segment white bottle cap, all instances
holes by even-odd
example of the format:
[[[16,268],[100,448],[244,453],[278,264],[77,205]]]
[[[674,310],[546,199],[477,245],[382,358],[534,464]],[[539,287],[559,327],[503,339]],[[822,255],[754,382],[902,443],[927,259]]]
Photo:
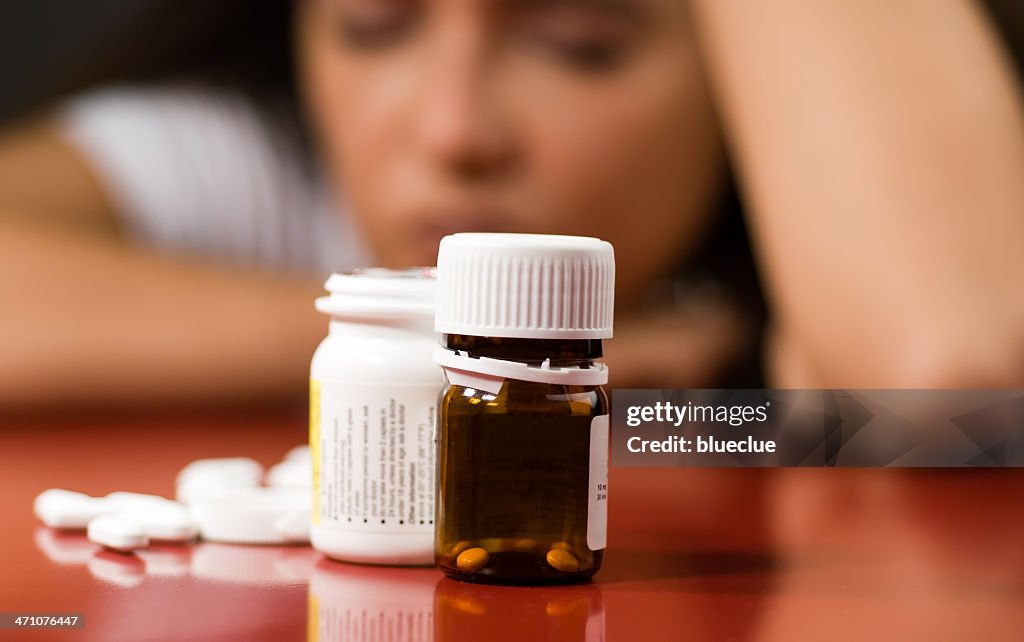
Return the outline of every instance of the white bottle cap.
[[[316,299],[315,306],[318,311],[338,317],[362,317],[385,318],[429,317],[433,314],[436,280],[434,267],[422,267],[402,270],[393,270],[385,268],[364,268],[342,273],[333,273],[324,284],[330,295]]]
[[[444,237],[439,246],[437,298],[435,330],[440,333],[495,337],[554,339],[603,339],[612,337],[614,290],[614,255],[612,245],[597,238],[555,235],[461,233]]]

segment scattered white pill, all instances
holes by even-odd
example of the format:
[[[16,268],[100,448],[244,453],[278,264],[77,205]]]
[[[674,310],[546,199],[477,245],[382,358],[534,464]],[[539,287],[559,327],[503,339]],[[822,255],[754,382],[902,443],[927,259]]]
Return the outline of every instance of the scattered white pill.
[[[176,482],[176,496],[178,500],[187,504],[201,497],[219,496],[226,489],[259,487],[264,474],[264,467],[252,458],[230,458],[204,459],[192,462],[179,472]]]
[[[312,466],[309,460],[286,460],[270,467],[266,479],[267,485],[273,487],[292,487],[310,489],[312,485]]]
[[[63,489],[52,488],[43,491],[35,497],[33,506],[36,516],[40,517],[42,512],[46,511],[50,507],[61,502],[86,498],[90,498],[86,494]]]
[[[188,542],[194,540],[198,533],[198,529],[187,510],[183,507],[179,508],[171,507],[151,507],[145,508],[138,507],[114,514],[138,525],[150,540],[154,540],[170,542]]]
[[[88,540],[114,550],[125,552],[147,547],[150,542],[142,527],[127,517],[120,515],[102,515],[89,522],[87,530]]]
[[[123,491],[111,492],[103,498],[109,508],[108,512],[115,512],[123,510],[162,508],[176,508],[182,511],[188,510],[182,503],[157,495]]]
[[[177,501],[156,495],[119,491],[100,498],[62,489],[50,489],[37,496],[34,505],[35,514],[48,526],[67,529],[86,529],[89,540],[114,550],[128,551],[146,547],[151,540],[188,542],[200,535],[205,539],[224,542],[262,544],[308,542],[312,475],[308,446],[300,446],[289,451],[285,460],[273,467],[267,476],[268,487],[259,486],[265,469],[256,460],[242,457],[198,460],[187,465],[179,474],[177,480]]]
[[[287,452],[284,458],[284,461],[302,461],[309,462],[311,459],[311,453],[309,445],[300,445],[293,448]]]
[[[282,515],[274,524],[274,530],[277,532],[289,542],[308,542],[310,537],[310,532],[311,512],[307,509],[293,510]]]
[[[92,519],[107,512],[107,507],[103,500],[81,493],[60,489],[48,489],[36,497],[34,504],[35,515],[46,525],[53,528],[66,529],[85,529]]]
[[[118,491],[107,495],[104,499],[111,511],[132,521],[141,527],[150,540],[184,542],[193,540],[198,532],[185,504],[156,495]]]
[[[198,499],[190,504],[190,512],[204,540],[232,543],[265,544],[292,543],[300,541],[277,530],[277,523],[288,514],[298,511],[309,512],[311,505],[311,494],[308,489],[259,487],[229,491],[218,497],[209,497]]]

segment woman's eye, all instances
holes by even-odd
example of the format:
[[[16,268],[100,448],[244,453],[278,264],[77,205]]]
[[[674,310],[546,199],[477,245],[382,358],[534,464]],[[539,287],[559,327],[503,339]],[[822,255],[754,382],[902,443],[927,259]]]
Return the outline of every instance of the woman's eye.
[[[410,20],[386,20],[367,22],[346,20],[341,22],[338,29],[338,33],[341,39],[345,44],[354,48],[371,49],[388,46],[397,42],[406,34],[410,26]]]
[[[582,70],[596,72],[611,70],[625,58],[636,31],[634,21],[599,5],[573,2],[544,2],[532,3],[528,0],[519,14],[519,27],[530,42],[541,47],[544,52],[569,65]]]
[[[347,46],[359,49],[373,49],[386,47],[399,42],[413,28],[415,17],[413,9],[405,3],[385,3],[367,3],[370,8],[359,11],[350,11],[338,16],[335,21],[337,35],[341,42]]]
[[[546,36],[541,36],[535,39],[539,44],[555,56],[562,59],[566,63],[582,70],[595,72],[611,70],[617,66],[623,58],[625,53],[625,48],[621,43],[607,40],[572,41]]]

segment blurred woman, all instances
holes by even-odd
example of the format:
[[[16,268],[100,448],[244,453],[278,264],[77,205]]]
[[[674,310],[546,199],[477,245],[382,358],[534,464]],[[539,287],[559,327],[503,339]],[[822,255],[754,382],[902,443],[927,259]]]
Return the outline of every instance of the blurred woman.
[[[902,3],[708,0],[304,0],[293,3],[166,3],[53,89],[63,99],[10,127],[0,145],[0,295],[6,303],[0,345],[0,400],[16,402],[202,399],[284,396],[300,391],[309,355],[325,329],[310,306],[327,271],[363,264],[398,266],[433,264],[439,238],[458,230],[598,235],[617,247],[617,337],[607,347],[615,387],[758,385],[761,357],[770,384],[781,387],[895,387],[1017,386],[1024,377],[1024,300],[1017,284],[1024,270],[1024,103],[1010,54],[984,5],[966,0]],[[751,237],[756,268],[746,244],[738,202]]]

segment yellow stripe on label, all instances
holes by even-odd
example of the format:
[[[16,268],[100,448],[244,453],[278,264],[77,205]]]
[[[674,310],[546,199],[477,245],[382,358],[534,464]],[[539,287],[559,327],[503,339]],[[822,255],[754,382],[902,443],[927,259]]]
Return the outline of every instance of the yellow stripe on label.
[[[311,512],[312,524],[318,525],[321,519],[320,502],[320,408],[320,381],[310,378],[309,434],[309,441],[312,463],[312,507]]]
[[[319,599],[311,590],[308,595],[307,638],[307,642],[318,642],[319,638]]]

